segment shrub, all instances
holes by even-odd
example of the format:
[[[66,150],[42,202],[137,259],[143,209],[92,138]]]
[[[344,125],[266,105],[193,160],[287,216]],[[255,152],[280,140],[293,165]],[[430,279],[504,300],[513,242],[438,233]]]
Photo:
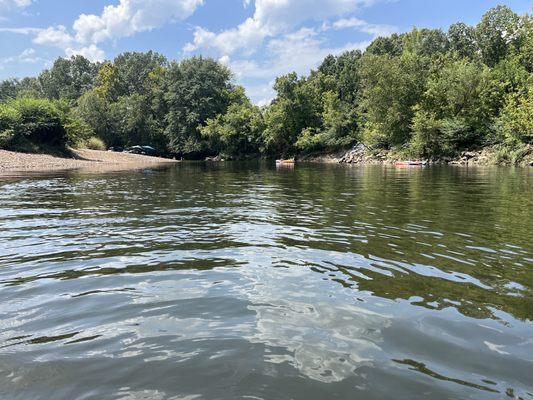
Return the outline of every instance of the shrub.
[[[11,107],[4,104],[0,104],[0,148],[5,148],[9,147],[15,135],[14,127],[16,126],[19,118],[17,111]]]
[[[321,148],[323,144],[324,134],[320,132],[313,128],[305,128],[301,133],[296,143],[296,147],[301,150],[306,151],[312,151],[317,150]]]
[[[60,113],[52,101],[43,99],[21,98],[10,102],[13,108],[17,111],[20,116],[15,128],[15,134],[20,137],[36,145],[44,145],[56,147],[61,147],[67,144],[67,134],[62,122]]]
[[[85,146],[87,149],[104,151],[107,149],[106,144],[100,138],[93,136],[94,137],[90,137],[85,143]]]
[[[63,124],[61,113],[53,102],[45,99],[19,98],[0,105],[0,146],[4,148],[11,148],[28,150],[32,151],[44,147],[62,149],[67,143],[67,133]]]
[[[514,93],[509,95],[505,106],[498,120],[498,128],[505,141],[510,144],[533,143],[533,90],[529,89],[521,93]]]
[[[68,146],[79,147],[83,146],[85,142],[95,134],[93,129],[76,113],[76,109],[72,109],[68,101],[64,100],[55,100],[54,104],[60,114],[62,124],[66,132]]]

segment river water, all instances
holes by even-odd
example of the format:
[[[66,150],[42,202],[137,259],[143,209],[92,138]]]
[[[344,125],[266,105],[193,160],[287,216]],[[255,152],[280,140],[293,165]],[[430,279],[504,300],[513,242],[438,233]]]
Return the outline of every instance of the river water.
[[[305,165],[277,170],[266,164],[183,164],[159,169],[106,173],[71,172],[37,176],[0,176],[0,399],[306,399],[533,399],[533,169],[435,167],[423,169]]]

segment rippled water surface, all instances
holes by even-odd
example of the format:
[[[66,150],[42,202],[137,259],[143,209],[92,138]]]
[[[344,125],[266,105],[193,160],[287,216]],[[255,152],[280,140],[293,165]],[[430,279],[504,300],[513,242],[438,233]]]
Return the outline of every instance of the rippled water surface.
[[[264,165],[219,165],[185,164],[162,169],[102,174],[74,172],[44,176],[0,176],[0,399],[409,399],[533,399],[533,174],[530,170],[441,168],[415,170],[299,165],[294,169],[277,170]]]

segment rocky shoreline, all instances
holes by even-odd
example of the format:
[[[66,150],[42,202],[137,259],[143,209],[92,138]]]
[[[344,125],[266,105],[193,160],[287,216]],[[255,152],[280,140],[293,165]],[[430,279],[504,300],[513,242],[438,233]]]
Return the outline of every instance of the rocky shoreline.
[[[485,166],[490,165],[506,165],[533,166],[533,146],[529,145],[522,149],[520,155],[520,160],[514,162],[510,159],[505,159],[498,155],[498,149],[495,147],[486,147],[482,149],[474,151],[466,151],[462,152],[456,157],[447,157],[425,160],[419,160],[431,165],[460,165],[464,166],[475,165]],[[310,158],[309,161],[360,165],[368,165],[393,164],[399,161],[404,161],[398,154],[388,150],[383,150],[375,152],[361,144],[348,151],[335,155],[327,155]]]

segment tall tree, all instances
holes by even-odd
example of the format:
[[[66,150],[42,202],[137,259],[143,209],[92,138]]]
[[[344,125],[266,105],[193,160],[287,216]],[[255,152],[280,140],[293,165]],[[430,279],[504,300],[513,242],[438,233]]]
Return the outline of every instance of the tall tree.
[[[68,59],[60,58],[56,60],[50,70],[45,70],[39,77],[39,81],[43,95],[48,98],[53,99],[58,99],[62,98],[74,101],[84,93],[93,88],[98,73],[99,65],[91,62],[82,56],[78,55]]]
[[[518,15],[512,11],[509,7],[500,5],[490,10],[483,16],[481,21],[476,28],[476,33],[477,39],[483,60],[487,65],[491,67],[495,66],[498,62],[506,57],[512,45],[517,42],[519,30],[519,23],[520,19]]]
[[[411,134],[411,124],[414,113],[413,108],[417,103],[425,89],[430,63],[429,59],[404,50],[404,54],[400,57],[380,56],[369,54],[364,56],[361,65],[362,89],[362,96],[361,107],[364,124],[363,138],[368,145],[380,147],[391,147],[401,145],[409,141]]]
[[[150,74],[155,70],[161,68],[165,68],[169,65],[165,56],[152,51],[144,53],[140,52],[128,52],[121,54],[115,58],[113,65],[116,75],[119,96],[128,96],[134,94],[140,94],[144,93],[149,89],[150,79]]]
[[[434,64],[427,83],[427,87],[416,108],[416,114],[413,121],[413,128],[414,134],[412,146],[418,154],[426,156],[452,153],[458,150],[472,147],[483,143],[484,136],[491,131],[493,122],[498,110],[492,107],[494,103],[491,98],[497,90],[491,77],[490,70],[478,62],[474,62],[463,59],[457,59],[452,56],[443,58]]]
[[[234,88],[231,82],[232,74],[227,67],[212,59],[200,57],[195,57],[178,63],[172,63],[167,71],[165,79],[165,100],[167,111],[165,119],[166,123],[165,133],[169,141],[170,148],[176,152],[188,154],[193,153],[199,153],[205,151],[205,144],[200,134],[200,127],[205,124],[207,120],[226,111],[230,100],[230,94]]]
[[[456,53],[461,57],[468,58],[472,58],[476,57],[478,49],[476,38],[476,31],[474,27],[461,22],[450,25],[448,32],[448,37],[450,46],[450,50]]]

